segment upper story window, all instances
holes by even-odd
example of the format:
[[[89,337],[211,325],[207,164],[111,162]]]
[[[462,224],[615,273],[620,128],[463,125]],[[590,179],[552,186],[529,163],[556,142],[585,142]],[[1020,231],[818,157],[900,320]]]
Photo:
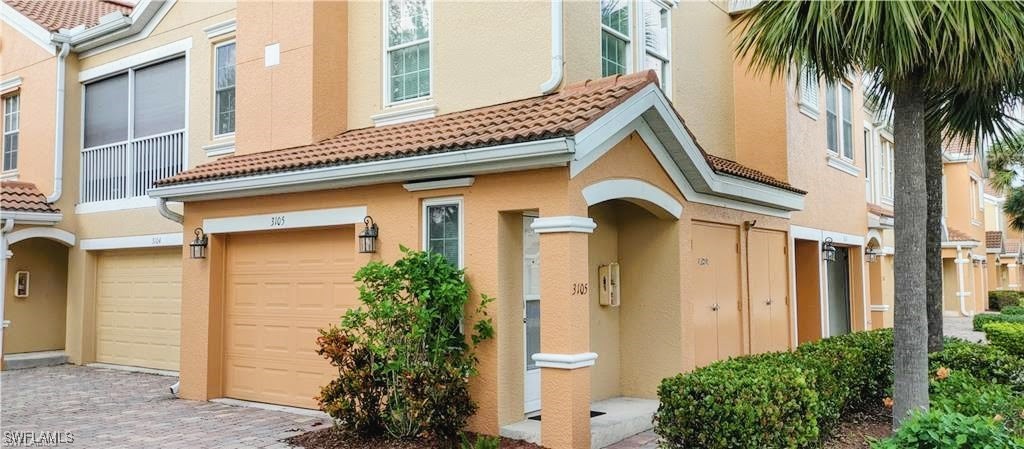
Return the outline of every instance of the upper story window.
[[[630,15],[629,0],[600,0],[602,30],[601,37],[601,48],[602,76],[609,76],[627,73],[630,69],[630,59],[629,54],[631,50]]]
[[[3,171],[17,170],[17,160],[19,144],[20,114],[20,95],[16,94],[3,98]]]
[[[816,119],[818,117],[819,105],[819,85],[817,73],[809,67],[805,67],[800,73],[799,88],[799,110],[809,116]]]
[[[977,225],[980,225],[980,219],[983,212],[983,191],[979,179],[971,175],[970,182],[970,196],[971,214],[972,222]]]
[[[85,85],[83,144],[81,159],[81,202],[87,202],[122,199],[143,196],[155,180],[174,175],[183,169],[185,152],[185,57],[171,59],[133,68]]]
[[[644,1],[641,5],[643,12],[643,21],[644,57],[643,64],[645,69],[652,69],[657,73],[661,86],[666,93],[671,92],[670,85],[670,9],[664,4],[657,1]]]
[[[214,135],[219,136],[235,133],[235,77],[236,43],[232,41],[215,46],[215,79],[214,90],[215,100],[214,123]]]
[[[846,82],[838,85],[833,84],[829,85],[826,92],[827,142],[828,150],[849,160],[853,160],[854,155],[853,148],[852,114],[852,88]]]
[[[386,57],[387,99],[390,104],[429,96],[431,92],[430,41],[430,6],[427,0],[387,0],[386,5]]]
[[[461,198],[453,198],[449,199],[436,199],[424,201],[424,246],[426,251],[443,255],[450,263],[461,268],[462,264],[462,202]]]
[[[891,202],[894,194],[894,156],[893,145],[890,141],[882,139],[881,144],[881,155],[882,168],[881,172],[882,184],[882,195],[883,199]]]

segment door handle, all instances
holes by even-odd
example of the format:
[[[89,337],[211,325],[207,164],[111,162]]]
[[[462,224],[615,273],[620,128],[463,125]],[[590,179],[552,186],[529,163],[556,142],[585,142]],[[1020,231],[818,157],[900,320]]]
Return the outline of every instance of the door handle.
[[[769,306],[772,304],[772,300],[770,299],[769,299],[764,303]]]
[[[711,306],[712,311],[716,311],[716,312],[720,309],[719,304],[715,304]]]

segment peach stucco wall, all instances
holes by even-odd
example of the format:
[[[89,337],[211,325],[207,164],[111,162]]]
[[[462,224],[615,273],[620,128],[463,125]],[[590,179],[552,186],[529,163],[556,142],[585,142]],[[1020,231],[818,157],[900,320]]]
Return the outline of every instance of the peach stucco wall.
[[[66,285],[67,277],[66,264],[68,249],[62,244],[48,239],[34,238],[16,243],[9,248],[14,256],[8,260],[4,298],[4,319],[10,321],[10,326],[4,329],[4,354],[63,349],[65,341]],[[29,295],[23,298],[14,297],[14,284],[15,274],[18,270],[30,272]]]
[[[966,162],[944,163],[943,172],[945,179],[945,187],[946,203],[945,214],[947,226],[968,234],[973,239],[979,242],[985,242],[985,222],[984,203],[978,191],[971,193],[971,179],[977,180],[979,189],[983,189],[984,182],[981,176],[980,166],[976,159]],[[975,194],[979,196],[974,198],[972,204],[972,198]]]
[[[0,80],[5,81],[21,77],[21,85],[15,91],[3,92],[3,96],[17,93],[20,97],[20,119],[17,179],[35,184],[44,194],[49,195],[53,190],[53,176],[55,125],[54,127],[55,102],[56,58],[34,42],[4,23],[0,21]]]

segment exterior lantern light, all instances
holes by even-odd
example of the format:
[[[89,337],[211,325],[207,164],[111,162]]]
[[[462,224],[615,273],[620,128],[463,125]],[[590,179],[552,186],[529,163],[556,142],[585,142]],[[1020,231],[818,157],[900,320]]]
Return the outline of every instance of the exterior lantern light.
[[[872,247],[868,247],[865,251],[865,261],[869,263],[877,262],[879,254],[876,248]]]
[[[837,251],[833,243],[833,239],[829,237],[824,240],[822,247],[823,260],[827,262],[834,262],[836,259],[836,253]]]
[[[207,237],[201,228],[197,228],[194,230],[195,238],[190,245],[192,259],[206,259],[206,250],[208,245],[208,241]]]
[[[370,216],[366,216],[363,221],[365,226],[359,235],[359,253],[375,253],[377,250],[378,227]]]

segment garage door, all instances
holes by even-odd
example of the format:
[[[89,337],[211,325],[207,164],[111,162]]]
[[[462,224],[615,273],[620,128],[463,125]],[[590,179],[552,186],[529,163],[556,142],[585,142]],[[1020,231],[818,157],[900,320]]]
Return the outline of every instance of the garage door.
[[[132,250],[104,252],[99,255],[97,265],[97,287],[96,360],[101,362],[177,371],[179,366],[181,271],[181,248],[155,250]]]
[[[352,280],[355,269],[354,227],[346,227],[321,230],[291,231],[230,235],[227,242],[224,337],[224,392],[227,397],[308,408],[316,408],[314,399],[321,387],[337,375],[337,370],[315,353],[318,330],[337,322],[346,309],[357,305],[357,291]]]

